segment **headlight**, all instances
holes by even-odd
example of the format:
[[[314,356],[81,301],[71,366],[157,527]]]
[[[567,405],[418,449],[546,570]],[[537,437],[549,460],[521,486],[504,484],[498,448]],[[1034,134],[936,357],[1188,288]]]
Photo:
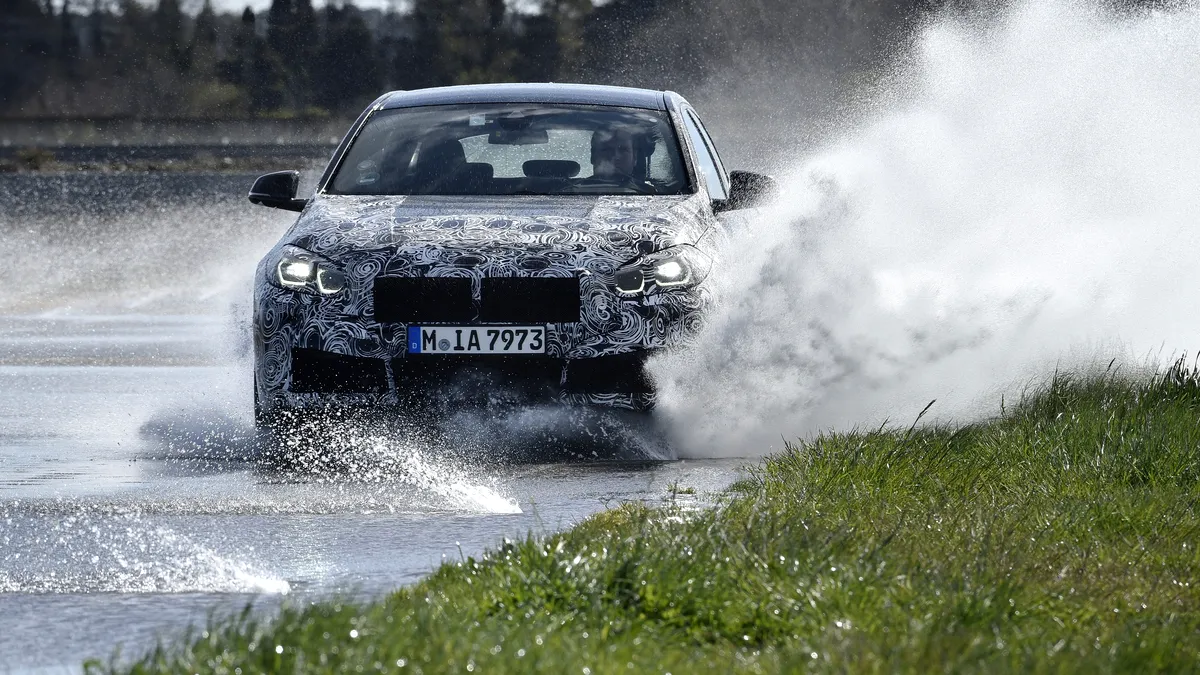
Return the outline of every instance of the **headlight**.
[[[334,295],[342,291],[345,285],[345,275],[327,260],[296,246],[287,245],[283,248],[274,267],[274,281],[283,288],[308,291],[324,295]]]
[[[680,245],[642,256],[633,262],[618,269],[615,275],[615,280],[618,291],[625,295],[634,295],[648,292],[656,287],[663,288],[691,286],[701,282],[707,274],[711,262],[709,257],[691,245]]]

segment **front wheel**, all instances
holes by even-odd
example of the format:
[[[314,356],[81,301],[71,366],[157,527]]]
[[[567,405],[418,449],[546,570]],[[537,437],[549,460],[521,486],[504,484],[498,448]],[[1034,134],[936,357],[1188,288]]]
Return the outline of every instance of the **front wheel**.
[[[283,446],[282,440],[288,438],[294,431],[294,416],[286,412],[266,407],[260,399],[257,377],[255,377],[253,392],[255,438],[260,449],[269,453],[275,451]]]

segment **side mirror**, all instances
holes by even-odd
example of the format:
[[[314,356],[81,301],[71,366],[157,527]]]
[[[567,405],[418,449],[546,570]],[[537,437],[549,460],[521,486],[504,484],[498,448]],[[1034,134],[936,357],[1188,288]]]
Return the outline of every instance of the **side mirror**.
[[[256,179],[249,193],[248,198],[251,203],[298,212],[303,210],[307,203],[307,199],[297,199],[296,194],[298,189],[300,176],[299,171],[282,171],[263,175]]]
[[[758,207],[762,206],[777,198],[781,194],[776,181],[770,176],[747,171],[732,171],[729,176],[730,180],[729,195],[727,199],[714,201],[714,211],[719,212]]]

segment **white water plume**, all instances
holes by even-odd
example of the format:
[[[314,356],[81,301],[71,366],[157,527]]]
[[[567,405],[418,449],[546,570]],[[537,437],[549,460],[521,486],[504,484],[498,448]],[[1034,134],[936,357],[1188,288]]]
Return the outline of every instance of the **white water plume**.
[[[410,500],[419,495],[428,500],[427,507],[471,513],[516,514],[522,512],[517,501],[502,494],[498,479],[458,464],[453,458],[453,450],[445,449],[439,454],[437,444],[432,442],[419,430],[412,427],[391,429],[384,432],[376,429],[361,430],[350,426],[342,430],[343,436],[331,447],[324,447],[319,451],[328,456],[316,460],[300,459],[305,471],[318,471],[317,475],[332,481],[350,480],[356,483],[378,483],[406,488],[418,494],[405,496]],[[395,511],[395,505],[372,500],[371,507]],[[323,466],[322,461],[333,459],[338,468],[336,474]]]
[[[427,451],[415,448],[396,448],[394,442],[387,438],[377,438],[368,448],[365,459],[393,465],[394,475],[412,487],[429,491],[443,500],[450,508],[478,513],[497,514],[518,514],[522,512],[517,501],[502,494],[497,480],[469,474],[426,456]]]
[[[9,315],[58,316],[108,314],[219,314],[248,301],[255,264],[277,239],[292,218],[280,211],[253,207],[241,196],[250,179],[240,175],[87,174],[27,177],[19,175],[6,178],[5,193],[0,196],[0,235],[13,253],[0,270],[0,314]]]
[[[147,593],[226,592],[286,594],[292,589],[286,580],[264,571],[239,558],[255,558],[252,551],[244,552],[235,559],[168,527],[146,523],[136,514],[113,516],[92,516],[85,513],[64,516],[51,523],[6,510],[2,513],[8,526],[0,540],[4,545],[0,558],[0,593],[29,592],[38,593],[95,592]]]
[[[762,453],[786,439],[854,425],[909,424],[929,401],[938,399],[931,413],[947,420],[997,410],[1001,395],[1056,367],[1083,367],[1100,357],[1165,360],[1200,346],[1200,285],[1194,262],[1200,251],[1200,7],[1193,3],[1170,10],[1117,15],[1087,3],[1030,0],[985,21],[946,16],[934,21],[920,34],[915,53],[882,93],[871,121],[783,174],[783,202],[733,241],[729,273],[716,282],[724,300],[694,349],[652,364],[664,394],[661,412],[677,435],[684,455],[741,455]]]

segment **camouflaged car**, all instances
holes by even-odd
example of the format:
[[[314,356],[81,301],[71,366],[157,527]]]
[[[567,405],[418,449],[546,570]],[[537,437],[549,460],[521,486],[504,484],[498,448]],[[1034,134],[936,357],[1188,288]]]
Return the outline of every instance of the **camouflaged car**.
[[[770,178],[747,172],[727,173],[695,109],[674,92],[588,85],[520,84],[459,86],[387,93],[370,105],[348,131],[308,199],[297,198],[299,172],[280,172],[259,177],[248,196],[253,203],[300,212],[298,220],[258,265],[254,295],[255,408],[260,425],[284,412],[339,405],[408,406],[430,401],[510,397],[645,410],[654,405],[654,387],[642,368],[649,354],[685,344],[701,324],[711,298],[704,283],[718,263],[725,213],[756,204],[774,189]]]

